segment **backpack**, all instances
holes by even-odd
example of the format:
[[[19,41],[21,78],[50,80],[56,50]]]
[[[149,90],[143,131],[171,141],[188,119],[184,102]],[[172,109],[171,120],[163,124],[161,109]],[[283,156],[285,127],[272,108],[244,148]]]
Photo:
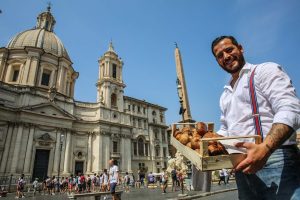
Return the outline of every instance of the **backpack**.
[[[131,183],[130,182],[130,178],[131,177],[127,176],[127,184]]]
[[[176,170],[172,170],[171,173],[171,175],[173,179],[176,178]]]
[[[150,176],[149,179],[150,182],[154,182],[154,177],[152,176]]]
[[[96,178],[97,180],[96,176],[94,176],[92,181],[95,185],[96,182]]]
[[[25,188],[24,187],[24,183],[22,179],[21,178],[18,182],[18,187],[21,189]]]

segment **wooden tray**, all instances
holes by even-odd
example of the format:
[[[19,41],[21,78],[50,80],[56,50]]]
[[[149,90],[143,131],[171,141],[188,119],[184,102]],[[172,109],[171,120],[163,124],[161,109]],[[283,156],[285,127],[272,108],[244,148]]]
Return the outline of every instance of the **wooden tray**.
[[[185,126],[194,126],[196,123],[176,123],[172,125],[171,144],[184,156],[198,169],[202,171],[209,171],[221,169],[226,168],[232,168],[242,161],[246,156],[246,154],[232,154],[212,156],[209,156],[208,151],[208,142],[214,140],[225,140],[234,139],[251,138],[255,138],[255,143],[259,144],[261,141],[261,137],[257,135],[249,136],[229,137],[209,138],[201,139],[200,142],[200,153],[199,153],[192,149],[180,143],[173,135],[175,130],[178,125]]]

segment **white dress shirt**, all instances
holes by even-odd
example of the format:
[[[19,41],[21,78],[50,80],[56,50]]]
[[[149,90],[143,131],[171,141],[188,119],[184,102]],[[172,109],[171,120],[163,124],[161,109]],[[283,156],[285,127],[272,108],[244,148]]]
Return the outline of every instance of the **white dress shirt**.
[[[256,65],[246,63],[239,73],[239,77],[233,88],[229,85],[226,85],[220,99],[221,117],[221,126],[218,134],[225,136],[232,136],[255,135],[255,128],[252,114],[251,101],[249,93],[249,80],[251,73],[257,65],[254,77],[255,88],[259,112],[262,126],[263,136],[265,138],[271,128],[273,123],[282,123],[292,127],[295,131],[300,127],[300,102],[296,94],[295,89],[292,85],[291,81],[287,74],[283,71],[279,65],[275,63],[268,62]],[[296,132],[284,143],[284,145],[296,143]]]

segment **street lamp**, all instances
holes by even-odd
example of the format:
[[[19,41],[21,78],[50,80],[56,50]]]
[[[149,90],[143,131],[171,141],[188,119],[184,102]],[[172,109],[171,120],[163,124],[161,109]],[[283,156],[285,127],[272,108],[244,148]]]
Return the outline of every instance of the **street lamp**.
[[[58,178],[57,179],[59,187],[58,188],[59,193],[60,191],[60,181],[59,183],[60,171],[61,159],[61,155],[62,149],[64,138],[64,134],[61,134],[60,137],[60,146],[59,161],[58,174]]]

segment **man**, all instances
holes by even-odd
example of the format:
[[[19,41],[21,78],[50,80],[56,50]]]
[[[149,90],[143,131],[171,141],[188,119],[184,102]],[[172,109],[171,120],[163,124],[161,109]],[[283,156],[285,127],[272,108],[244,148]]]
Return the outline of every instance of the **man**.
[[[151,187],[154,188],[154,185],[153,185],[155,181],[155,178],[153,174],[152,173],[151,171],[148,175],[148,186],[149,188],[150,184],[152,184]]]
[[[125,192],[129,192],[130,184],[130,178],[128,172],[126,172],[124,178]]]
[[[166,190],[168,183],[168,174],[165,168],[164,167],[163,172],[161,176],[161,178],[163,186],[162,185],[163,194],[166,194]]]
[[[300,179],[299,150],[296,145],[295,136],[295,132],[300,126],[300,104],[290,79],[277,63],[266,63],[255,65],[247,63],[244,58],[242,45],[238,44],[235,38],[231,36],[222,36],[215,39],[212,43],[212,51],[219,65],[232,76],[228,85],[224,87],[224,91],[220,98],[221,116],[221,127],[218,134],[225,136],[232,136],[253,135],[257,133],[261,135],[263,140],[261,144],[256,144],[249,142],[241,142],[235,145],[247,149],[247,157],[235,167],[239,199],[299,199],[300,187]]]
[[[226,184],[224,172],[222,169],[218,171],[219,173],[219,180],[218,185],[221,185],[222,180],[226,186]]]
[[[118,194],[117,196],[115,192],[116,188],[116,187],[119,183],[119,179],[118,166],[116,165],[115,164],[113,159],[112,159],[110,160],[109,161],[109,167],[110,165],[109,174],[110,189],[111,195],[112,193],[113,200],[118,200]]]
[[[18,179],[17,186],[17,194],[16,198],[25,198],[24,193],[25,180],[24,179],[24,174],[21,174],[20,178]]]
[[[173,170],[172,168],[171,174],[172,182],[172,192],[174,187],[175,192],[176,191],[177,177],[177,172],[175,166]]]

